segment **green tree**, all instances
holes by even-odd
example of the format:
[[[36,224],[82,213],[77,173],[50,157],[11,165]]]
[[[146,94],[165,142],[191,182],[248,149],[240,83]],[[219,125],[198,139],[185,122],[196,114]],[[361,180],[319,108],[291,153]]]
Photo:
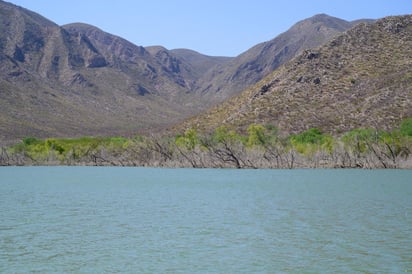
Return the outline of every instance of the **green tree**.
[[[400,126],[400,130],[401,134],[405,136],[409,136],[412,137],[412,118],[410,118],[403,121],[402,122]]]
[[[266,129],[263,125],[257,124],[252,124],[248,127],[247,132],[248,133],[247,140],[247,146],[250,147],[260,146],[264,146],[268,143],[269,139],[269,136],[267,128]]]
[[[221,126],[215,130],[210,140],[206,140],[206,146],[213,156],[217,159],[222,163],[227,164],[233,164],[236,168],[240,168],[244,166],[244,162],[242,158],[244,157],[244,141],[242,137],[234,131],[225,126]]]
[[[52,150],[56,151],[60,154],[63,154],[65,150],[60,141],[56,139],[46,139],[45,143],[45,147],[46,151],[48,151]]]
[[[368,144],[377,140],[378,138],[378,134],[376,130],[372,129],[355,129],[343,135],[342,140],[347,147],[352,148],[355,152],[360,153],[365,153],[368,149]]]
[[[230,129],[226,126],[221,126],[216,129],[215,130],[212,137],[213,140],[218,143],[229,144],[233,144],[239,142],[243,141],[242,140],[241,136],[234,131],[235,130]]]
[[[311,155],[318,151],[322,150],[331,153],[333,149],[334,144],[334,140],[330,135],[326,135],[322,133],[319,129],[315,128],[311,128],[299,134],[293,135],[290,138],[290,142],[295,149],[300,153],[306,155]]]
[[[27,137],[23,139],[23,144],[27,146],[34,144],[38,142],[39,142],[39,140],[33,137]]]
[[[319,129],[315,128],[311,128],[301,133],[296,135],[292,135],[291,138],[292,142],[302,144],[322,144],[325,138],[325,137]]]
[[[194,149],[199,143],[199,140],[197,131],[194,129],[188,129],[182,136],[178,136],[175,141],[176,145],[180,147],[180,148],[184,148],[189,151]]]

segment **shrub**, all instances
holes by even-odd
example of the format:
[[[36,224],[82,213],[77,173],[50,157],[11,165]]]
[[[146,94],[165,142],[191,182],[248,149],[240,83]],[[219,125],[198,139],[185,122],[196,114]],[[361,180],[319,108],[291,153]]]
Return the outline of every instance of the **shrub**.
[[[293,143],[308,144],[322,144],[325,137],[318,128],[311,128],[299,134],[290,136]]]
[[[400,131],[402,135],[407,136],[412,136],[412,118],[410,118],[403,121],[400,126]]]
[[[247,131],[248,135],[247,145],[250,147],[257,146],[261,146],[265,145],[268,141],[269,137],[267,133],[267,129],[263,126],[258,124],[253,124],[248,127]]]
[[[23,139],[23,141],[24,145],[28,146],[36,143],[40,141],[39,140],[33,137],[27,137]]]
[[[183,136],[180,136],[176,137],[175,142],[177,146],[184,148],[188,150],[193,150],[199,143],[198,135],[196,130],[194,129],[188,129]]]
[[[299,134],[293,135],[290,138],[290,142],[298,152],[305,155],[309,155],[315,153],[316,151],[323,150],[331,153],[333,149],[334,143],[333,138],[329,135],[324,135],[319,129],[315,128],[311,128]]]

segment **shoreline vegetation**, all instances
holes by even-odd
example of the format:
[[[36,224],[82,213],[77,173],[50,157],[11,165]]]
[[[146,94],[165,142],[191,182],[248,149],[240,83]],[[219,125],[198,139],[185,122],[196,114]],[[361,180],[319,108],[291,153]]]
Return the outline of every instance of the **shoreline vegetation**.
[[[382,131],[374,129],[355,129],[337,137],[326,134],[315,128],[309,129],[298,134],[286,135],[279,131],[276,127],[257,124],[250,125],[245,132],[240,133],[226,126],[222,126],[207,134],[199,132],[194,129],[188,129],[184,133],[173,136],[137,136],[133,138],[115,137],[85,137],[74,139],[63,139],[51,138],[47,139],[25,138],[20,143],[7,147],[0,147],[0,165],[5,166],[45,165],[50,166],[56,165],[79,166],[126,166],[159,167],[226,168],[368,168],[403,168],[408,169],[412,168],[412,118],[403,121],[398,128],[392,131]]]

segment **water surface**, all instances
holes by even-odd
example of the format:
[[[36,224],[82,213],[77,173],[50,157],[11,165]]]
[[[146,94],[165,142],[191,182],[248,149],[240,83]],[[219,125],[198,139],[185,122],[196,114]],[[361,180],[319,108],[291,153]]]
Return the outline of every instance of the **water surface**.
[[[412,272],[412,170],[274,170],[186,169],[117,168],[112,167],[0,167],[0,273],[55,272],[88,273],[116,272],[147,273],[399,273]]]

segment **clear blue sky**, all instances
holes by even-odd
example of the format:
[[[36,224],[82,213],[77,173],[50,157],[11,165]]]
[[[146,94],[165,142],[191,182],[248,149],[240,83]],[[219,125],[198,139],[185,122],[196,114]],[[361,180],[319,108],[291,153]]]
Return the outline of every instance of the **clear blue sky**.
[[[245,51],[256,44],[273,38],[285,31],[295,23],[319,13],[324,13],[347,20],[366,18],[375,19],[390,15],[412,14],[412,0],[290,0],[286,1],[264,0],[115,0],[7,0],[14,4],[27,8],[38,13],[60,25],[76,22],[88,23],[108,32],[122,37],[140,46],[161,45],[169,49],[182,48],[188,48],[207,55],[235,56]]]

